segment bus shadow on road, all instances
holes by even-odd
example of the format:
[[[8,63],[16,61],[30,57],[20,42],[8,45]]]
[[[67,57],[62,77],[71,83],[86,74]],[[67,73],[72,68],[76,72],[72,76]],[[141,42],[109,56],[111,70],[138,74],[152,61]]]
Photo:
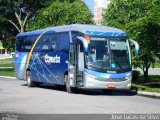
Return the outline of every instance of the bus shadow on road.
[[[137,95],[137,91],[135,87],[134,89],[130,90],[107,90],[109,91],[105,90],[106,91],[100,90],[93,90],[87,89],[89,90],[85,89],[76,89],[74,94],[80,94],[84,95],[97,96],[97,95],[104,96],[132,96]],[[61,85],[53,85],[47,84],[43,84],[39,86],[35,86],[38,88],[46,89],[50,90],[54,90],[64,92],[68,93],[67,92],[65,86]],[[22,86],[27,86],[27,84],[22,84]]]
[[[77,93],[79,94],[90,95],[92,96],[96,95],[105,96],[133,96],[137,94],[137,92],[136,91],[132,91],[131,89],[131,91],[127,90],[117,90],[107,91],[103,92],[102,90],[79,90],[81,91]]]
[[[42,84],[40,85],[32,87],[35,88],[40,88],[45,89],[54,90],[66,92],[65,86],[61,85],[54,85],[46,84]],[[27,86],[27,84],[22,84],[22,86]]]
[[[50,85],[42,84],[44,85],[40,85],[39,88],[41,88],[53,90],[59,91],[66,92],[65,86],[61,85]]]

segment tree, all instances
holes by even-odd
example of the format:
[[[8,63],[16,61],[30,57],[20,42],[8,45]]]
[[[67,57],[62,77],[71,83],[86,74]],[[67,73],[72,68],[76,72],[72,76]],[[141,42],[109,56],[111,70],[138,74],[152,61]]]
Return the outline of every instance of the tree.
[[[158,0],[152,0],[148,1],[138,0],[130,1],[132,0],[112,0],[111,4],[109,5],[108,9],[105,10],[103,23],[104,25],[108,25],[118,27],[122,29],[127,32],[128,36],[132,38],[137,40],[140,46],[140,50],[141,52],[139,56],[138,57],[134,56],[133,58],[133,62],[134,66],[139,67],[143,70],[144,74],[144,82],[148,82],[148,70],[151,64],[155,62],[155,58],[157,50],[160,45],[160,12],[159,14],[160,8],[160,1]]]
[[[15,40],[15,36],[20,32],[26,31],[27,23],[29,19],[34,19],[34,17],[40,9],[45,8],[45,7],[50,5],[54,0],[1,0],[0,3],[0,31],[1,31],[0,33],[3,37],[2,42],[5,48],[7,48],[12,51],[14,50]]]
[[[16,25],[17,24],[12,21],[13,20],[8,20],[18,31],[19,32],[23,32],[27,31],[25,30],[29,16],[30,16],[30,12],[25,12],[26,14],[24,18],[24,20],[21,15],[22,14],[22,10],[21,9],[23,8],[20,8],[19,13],[18,15],[18,12],[14,11],[16,12],[14,13],[18,21],[19,25],[20,26]]]
[[[148,18],[143,18],[133,23],[129,23],[131,24],[129,25],[130,29],[128,29],[128,33],[130,33],[130,36],[133,38],[137,39],[139,43],[141,49],[141,54],[138,56],[134,56],[133,59],[133,63],[135,67],[139,67],[143,70],[144,74],[144,82],[147,82],[148,80],[148,70],[152,63],[155,63],[156,58],[155,60],[157,54],[156,54],[158,50],[158,46],[160,46],[160,25],[157,24],[149,20],[144,20]]]
[[[93,19],[92,21],[93,16],[90,12],[88,8],[85,4],[85,3],[80,0],[59,0],[54,2],[48,7],[44,9],[42,9],[39,13],[37,17],[34,21],[30,21],[29,25],[28,30],[34,30],[48,27],[53,26],[64,25],[69,24],[73,24],[77,23],[82,24],[93,24]]]

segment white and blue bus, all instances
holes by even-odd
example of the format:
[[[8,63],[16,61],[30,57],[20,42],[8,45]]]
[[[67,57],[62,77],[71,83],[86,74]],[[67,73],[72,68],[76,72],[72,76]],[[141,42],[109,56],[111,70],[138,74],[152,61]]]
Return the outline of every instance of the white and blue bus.
[[[89,89],[100,89],[104,90],[119,89],[124,89],[128,90],[131,88],[132,70],[131,54],[129,41],[135,44],[137,54],[139,51],[139,47],[136,41],[130,40],[127,36],[125,32],[119,29],[111,27],[90,25],[84,25],[75,24],[69,25],[47,28],[30,32],[18,33],[16,41],[15,66],[16,76],[18,79],[22,79],[27,81],[28,88],[30,87],[44,83],[56,85],[65,85],[67,92],[72,93],[76,88]]]

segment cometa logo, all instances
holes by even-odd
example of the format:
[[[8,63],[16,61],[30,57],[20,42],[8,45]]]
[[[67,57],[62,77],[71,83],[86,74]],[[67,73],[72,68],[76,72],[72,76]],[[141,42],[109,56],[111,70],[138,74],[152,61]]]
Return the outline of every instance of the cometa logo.
[[[54,57],[50,56],[49,57],[47,53],[45,56],[45,62],[48,63],[60,63],[60,56],[55,55],[57,56]]]

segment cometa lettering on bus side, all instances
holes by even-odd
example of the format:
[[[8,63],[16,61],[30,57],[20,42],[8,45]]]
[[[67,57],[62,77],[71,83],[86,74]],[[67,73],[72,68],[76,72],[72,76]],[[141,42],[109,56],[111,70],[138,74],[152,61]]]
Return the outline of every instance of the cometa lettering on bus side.
[[[48,63],[60,63],[60,56],[55,55],[57,56],[54,57],[50,56],[49,57],[47,53],[45,56],[45,62]]]

